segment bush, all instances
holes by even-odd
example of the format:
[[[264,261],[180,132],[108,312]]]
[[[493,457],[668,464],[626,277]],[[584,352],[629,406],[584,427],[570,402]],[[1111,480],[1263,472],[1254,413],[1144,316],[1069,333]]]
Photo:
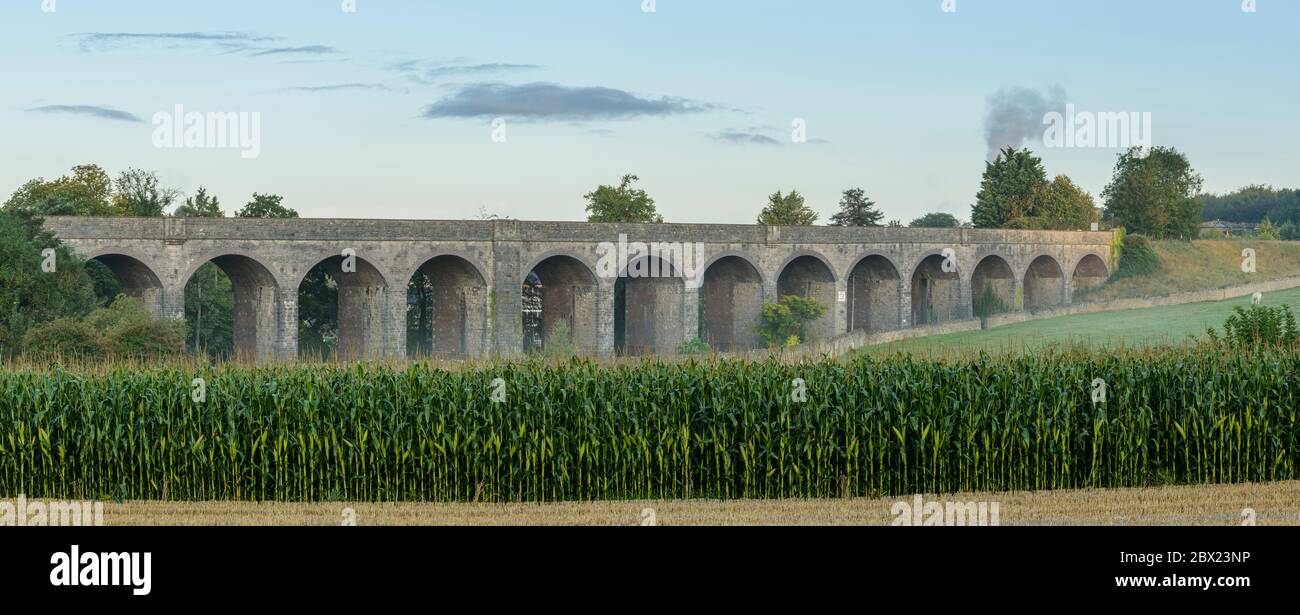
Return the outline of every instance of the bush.
[[[567,322],[558,322],[545,337],[541,350],[537,353],[541,358],[550,359],[567,359],[575,356],[579,353],[572,339],[572,334]]]
[[[776,346],[786,342],[793,336],[802,341],[809,341],[811,337],[807,330],[807,325],[824,315],[828,308],[816,299],[791,295],[782,296],[779,303],[767,303],[762,306],[760,323],[755,329],[760,338],[769,346]]]
[[[1114,277],[1117,279],[1127,277],[1137,277],[1150,275],[1160,270],[1161,262],[1151,245],[1150,241],[1146,236],[1139,234],[1125,235],[1123,242],[1122,255]]]
[[[172,356],[182,354],[185,348],[186,328],[183,321],[166,321],[155,319],[148,319],[141,321],[133,321],[117,326],[107,338],[109,351],[115,355],[136,358],[155,358]]]
[[[677,349],[678,354],[693,355],[708,354],[712,352],[711,346],[706,342],[697,336],[683,342]]]
[[[1213,327],[1207,329],[1207,334],[1211,340],[1225,342],[1231,345],[1246,347],[1275,346],[1290,346],[1300,340],[1295,319],[1289,306],[1285,305],[1270,307],[1259,305],[1253,305],[1248,308],[1236,306],[1233,314],[1229,315],[1224,324],[1224,334],[1221,339]]]
[[[84,321],[64,317],[35,327],[28,331],[23,339],[23,345],[27,354],[33,356],[93,357],[104,355],[106,348],[106,341],[99,331]]]

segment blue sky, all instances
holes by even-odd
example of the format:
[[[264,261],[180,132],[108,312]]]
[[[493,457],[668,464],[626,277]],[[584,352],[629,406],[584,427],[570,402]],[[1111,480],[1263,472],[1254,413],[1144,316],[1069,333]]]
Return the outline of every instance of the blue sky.
[[[341,0],[55,0],[54,12],[42,12],[42,0],[6,0],[0,7],[0,57],[4,57],[0,117],[8,140],[0,185],[6,195],[32,176],[57,177],[76,164],[94,161],[115,174],[129,166],[156,170],[166,183],[188,193],[203,184],[232,212],[255,192],[276,193],[308,217],[472,218],[481,210],[522,219],[583,219],[583,194],[626,173],[637,173],[669,222],[751,223],[772,191],[799,189],[826,221],[843,189],[861,185],[890,217],[907,221],[932,210],[968,218],[988,148],[985,131],[991,96],[1010,88],[1028,89],[1054,101],[1053,90],[1082,111],[1151,112],[1154,143],[1184,150],[1212,192],[1258,183],[1300,187],[1300,36],[1300,1],[1258,0],[1256,13],[1243,12],[1241,0],[955,0],[956,12],[943,12],[940,0],[655,0],[655,12],[643,12],[643,0],[356,0],[356,13],[341,11]],[[152,117],[177,105],[201,112],[259,112],[261,119],[260,155],[248,160],[232,149],[168,149],[154,147]],[[1030,141],[1052,174],[1064,173],[1099,198],[1119,149],[1049,149]],[[795,119],[806,121],[808,142],[791,142]],[[493,118],[506,118],[505,142],[493,142]]]

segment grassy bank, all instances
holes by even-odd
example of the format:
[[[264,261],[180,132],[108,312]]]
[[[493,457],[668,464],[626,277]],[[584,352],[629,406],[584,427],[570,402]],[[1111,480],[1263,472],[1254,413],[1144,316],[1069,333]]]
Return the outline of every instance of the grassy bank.
[[[1162,269],[1154,275],[1113,280],[1098,288],[1083,290],[1076,294],[1075,301],[1105,301],[1123,298],[1165,296],[1181,292],[1221,288],[1248,284],[1261,280],[1300,276],[1300,242],[1240,240],[1152,241],[1152,246],[1162,263]],[[1242,251],[1248,248],[1256,251],[1256,273],[1242,272]]]

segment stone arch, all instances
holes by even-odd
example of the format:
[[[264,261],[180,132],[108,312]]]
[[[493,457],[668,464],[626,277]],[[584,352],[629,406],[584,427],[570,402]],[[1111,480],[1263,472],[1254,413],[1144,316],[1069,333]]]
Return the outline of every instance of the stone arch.
[[[642,256],[629,262],[615,283],[615,350],[626,355],[653,354],[666,354],[675,350],[684,337],[684,313],[685,281],[669,261],[649,256]]]
[[[1031,261],[1024,275],[1024,309],[1031,310],[1065,304],[1065,292],[1066,288],[1063,270],[1056,258],[1047,254],[1040,254]]]
[[[299,279],[298,286],[300,320],[309,318],[303,298],[303,285],[314,272],[319,271],[326,279],[327,296],[332,291],[336,312],[333,319],[333,331],[329,330],[328,322],[321,333],[326,337],[332,332],[337,338],[335,356],[342,360],[352,360],[381,357],[384,353],[386,337],[384,325],[387,320],[387,293],[389,286],[382,272],[374,265],[359,255],[347,258],[337,254],[325,258],[306,270]],[[300,353],[311,352],[300,339]],[[349,271],[344,269],[345,264],[350,265]]]
[[[453,254],[439,254],[424,261],[408,279],[405,330],[407,356],[463,357],[480,355],[484,350],[486,344],[488,287],[481,269],[464,256]]]
[[[145,259],[122,250],[106,249],[92,253],[87,259],[97,261],[111,271],[121,285],[123,294],[140,300],[146,309],[156,317],[164,317],[163,285],[155,267],[148,264]]]
[[[886,254],[872,253],[861,257],[850,270],[847,276],[847,298],[848,332],[859,330],[873,332],[897,329],[901,327],[900,314],[900,304],[902,289],[902,282],[897,266]]]
[[[542,257],[530,267],[522,283],[521,303],[522,313],[523,349],[527,352],[543,348],[566,329],[568,340],[579,353],[592,354],[598,352],[598,303],[599,285],[595,273],[582,259],[569,253],[557,252]]]
[[[232,334],[234,345],[231,350],[236,359],[268,360],[274,357],[277,344],[281,338],[281,312],[282,306],[280,285],[271,270],[254,257],[237,253],[219,253],[194,263],[185,273],[183,289],[187,296],[193,291],[201,291],[201,287],[192,289],[190,284],[203,265],[210,263],[218,269],[229,279],[233,296],[233,311]],[[195,311],[196,325],[201,325],[203,315],[200,307]],[[196,337],[196,341],[202,346],[202,340]]]
[[[911,278],[911,315],[912,323],[917,326],[936,324],[962,318],[964,301],[961,295],[961,276],[959,264],[954,262],[951,267],[953,271],[944,271],[945,258],[941,251],[933,251],[921,258],[914,268]]]
[[[791,295],[816,299],[827,308],[825,314],[809,326],[809,332],[814,339],[829,339],[835,335],[834,316],[837,306],[836,298],[837,280],[834,269],[824,257],[814,252],[803,252],[788,259],[781,269],[777,278],[777,292],[778,298]]]
[[[1109,276],[1109,272],[1105,260],[1095,253],[1087,253],[1076,264],[1070,279],[1072,295],[1082,290],[1098,286],[1104,283]]]
[[[751,349],[762,345],[754,329],[759,323],[763,298],[763,279],[757,267],[747,258],[737,253],[716,255],[704,268],[702,282],[699,290],[700,302],[699,337],[715,350],[724,352]]]
[[[974,315],[988,315],[1017,309],[1016,302],[1016,281],[1014,271],[1006,259],[996,254],[991,254],[982,258],[973,270],[971,279],[972,303],[971,310]]]

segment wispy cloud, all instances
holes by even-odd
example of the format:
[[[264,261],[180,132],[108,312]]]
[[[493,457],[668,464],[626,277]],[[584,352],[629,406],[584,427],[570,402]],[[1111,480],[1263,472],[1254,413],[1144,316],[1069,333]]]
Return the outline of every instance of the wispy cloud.
[[[664,116],[701,112],[713,109],[712,105],[674,97],[644,98],[622,90],[604,87],[574,87],[539,82],[521,85],[498,83],[481,83],[464,86],[451,95],[424,108],[421,116],[427,118],[515,117],[547,121],[562,120],[623,119],[641,116]]]
[[[306,45],[308,46],[286,47],[266,49],[249,53],[254,57],[275,55],[298,54],[315,55],[334,54],[339,52],[335,47],[321,45]]]
[[[247,48],[255,44],[276,40],[275,37],[265,36],[244,32],[183,32],[161,33],[109,32],[87,32],[68,35],[78,41],[79,48],[85,52],[99,51],[119,47],[145,45],[162,45],[170,47],[190,46],[195,47],[209,47],[230,50]]]
[[[123,111],[107,107],[91,105],[48,105],[29,109],[28,112],[69,114],[85,116],[111,120],[137,123],[145,121],[136,115]]]
[[[343,83],[341,84],[335,84],[315,86],[302,86],[281,88],[284,91],[288,91],[312,93],[325,93],[345,91],[376,91],[385,92],[406,91],[400,89],[377,83]]]
[[[780,146],[781,142],[767,135],[754,132],[750,132],[738,130],[725,130],[710,134],[709,133],[708,137],[715,140],[736,144],[743,144],[774,146]]]
[[[506,63],[499,62],[491,63],[449,62],[435,62],[420,60],[409,60],[390,65],[390,69],[401,73],[407,78],[418,83],[431,84],[450,77],[461,76],[475,76],[541,70],[542,66],[536,64]]]

